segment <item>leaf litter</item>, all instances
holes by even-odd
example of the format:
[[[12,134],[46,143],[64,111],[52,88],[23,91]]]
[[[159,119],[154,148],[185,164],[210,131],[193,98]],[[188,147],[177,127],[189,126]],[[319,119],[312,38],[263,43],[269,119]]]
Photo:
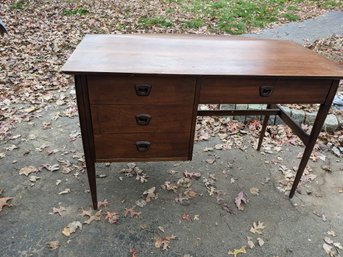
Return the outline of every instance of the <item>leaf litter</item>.
[[[37,21],[41,24],[40,28],[27,27],[20,24],[13,26],[18,35],[12,34],[13,44],[6,37],[4,46],[7,50],[13,48],[20,52],[15,53],[16,57],[23,62],[14,62],[13,58],[5,56],[10,62],[5,62],[1,61],[0,65],[5,64],[9,64],[6,68],[7,76],[0,76],[0,80],[5,77],[5,84],[0,85],[1,92],[7,92],[5,96],[1,95],[0,108],[0,117],[5,111],[6,125],[1,124],[0,133],[0,138],[4,135],[10,134],[10,130],[19,122],[31,120],[43,108],[55,102],[58,105],[67,105],[67,110],[61,114],[70,117],[77,116],[77,110],[73,98],[65,99],[60,92],[64,90],[71,84],[71,79],[59,74],[58,69],[83,35],[74,31],[73,27],[66,22],[64,30],[72,32],[66,33],[53,33],[53,28],[57,28],[58,24],[52,21],[59,18],[56,14],[47,15],[49,18],[45,24],[36,19],[42,16],[38,14],[38,10],[29,6],[29,18]],[[198,133],[203,138],[200,140],[207,140],[216,134],[220,133],[220,137],[223,142],[219,145],[214,147],[216,150],[229,149],[242,146],[242,140],[240,134],[244,134],[243,132],[244,125],[234,121],[224,118],[218,119],[204,119],[203,128],[206,122],[212,127],[208,130],[200,127]],[[19,34],[24,29],[29,39],[34,33],[42,34],[46,34],[45,38],[48,42],[41,52],[48,56],[40,60],[37,46],[29,44],[28,48],[24,49],[28,53],[21,54],[22,50],[18,48],[26,37]],[[27,105],[25,109],[17,111],[9,105],[6,104],[10,98],[15,103],[22,101]],[[147,177],[143,174],[137,174],[133,173],[132,177],[143,183],[147,182]],[[93,17],[79,20],[75,18],[75,23],[80,24],[84,22],[89,25],[94,23]],[[32,66],[37,72],[37,78],[28,77],[27,74],[32,73]],[[212,196],[216,195],[215,186],[209,186],[208,190]],[[275,140],[280,140],[270,130],[268,133]],[[33,54],[34,60],[29,60],[25,54]],[[57,8],[66,8],[64,3],[58,3]],[[18,70],[24,70],[23,74],[16,74]],[[103,30],[110,30],[111,27],[104,26]],[[129,23],[127,25],[129,30],[134,30]],[[7,84],[11,86],[8,90],[3,90],[4,86],[7,89]],[[276,144],[271,150],[277,151]],[[47,59],[49,65],[43,65]],[[211,129],[215,127],[215,134]],[[79,133],[72,136],[79,137]],[[47,101],[39,101],[39,99],[44,99]],[[43,5],[43,10],[48,6]],[[11,88],[12,86],[17,90],[15,91]],[[32,61],[37,62],[36,66]],[[46,127],[50,127],[49,122]],[[293,143],[296,141],[288,140]],[[58,87],[57,91],[54,87]],[[16,148],[8,148],[13,150]]]

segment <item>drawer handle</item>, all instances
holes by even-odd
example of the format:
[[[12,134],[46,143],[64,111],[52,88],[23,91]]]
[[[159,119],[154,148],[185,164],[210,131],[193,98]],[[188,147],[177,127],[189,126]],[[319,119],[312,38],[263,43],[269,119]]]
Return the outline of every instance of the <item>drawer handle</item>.
[[[136,123],[139,125],[147,125],[149,124],[151,119],[151,115],[145,114],[138,114],[140,115],[136,115]]]
[[[151,143],[148,141],[137,141],[136,144],[137,151],[142,152],[147,152],[149,150]]]
[[[152,86],[147,84],[139,84],[135,86],[135,88],[137,96],[148,96],[150,93]]]
[[[260,96],[265,97],[267,97],[271,95],[273,90],[273,87],[271,86],[261,86],[260,89]]]

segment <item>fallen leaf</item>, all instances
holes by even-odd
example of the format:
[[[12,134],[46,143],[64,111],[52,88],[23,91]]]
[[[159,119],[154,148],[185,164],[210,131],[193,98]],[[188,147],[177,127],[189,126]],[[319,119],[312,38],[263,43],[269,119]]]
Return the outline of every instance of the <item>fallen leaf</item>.
[[[29,179],[31,182],[35,182],[40,179],[40,177],[33,175],[32,174],[29,178]]]
[[[4,198],[0,198],[0,211],[2,211],[3,207],[7,206],[9,207],[13,205],[8,203],[6,203],[10,200],[14,198],[12,197],[2,197]]]
[[[263,239],[258,237],[257,240],[258,243],[261,248],[264,244],[265,243]]]
[[[325,237],[324,240],[326,243],[330,245],[333,244],[333,240],[331,238],[327,237]]]
[[[131,256],[129,257],[138,257],[137,253],[138,255],[138,253],[136,249],[135,248],[131,248],[130,250],[130,254]]]
[[[336,237],[336,233],[332,230],[328,231],[327,234],[331,236]]]
[[[178,186],[174,183],[169,182],[171,181],[165,181],[163,185],[161,185],[161,188],[168,191],[173,191],[175,193],[177,192]]]
[[[323,248],[326,253],[327,254],[331,257],[335,257],[336,256],[336,252],[333,248],[333,247],[325,243],[323,244]]]
[[[337,242],[332,244],[337,248],[342,250],[343,248],[341,244],[342,243]]]
[[[88,217],[92,216],[92,212],[93,212],[91,208],[87,210],[86,210],[82,208],[81,213],[78,215],[85,217],[83,216],[88,216]]]
[[[251,249],[255,248],[255,244],[253,242],[251,237],[247,237],[247,243],[250,249]]]
[[[265,227],[263,223],[263,222],[258,221],[257,223],[255,222],[253,222],[253,226],[250,228],[250,232],[254,234],[259,234],[260,236],[263,232],[261,231],[266,228]]]
[[[156,198],[155,189],[157,188],[153,187],[143,192],[143,197],[145,197],[145,201],[148,203],[152,201],[151,200]]]
[[[58,193],[60,195],[67,194],[71,192],[72,191],[68,188],[66,188],[66,189]]]
[[[58,241],[52,241],[47,243],[48,247],[52,250],[54,250],[60,247],[60,242]]]
[[[322,165],[321,168],[325,171],[329,173],[332,173],[332,170],[329,165]]]
[[[165,231],[165,229],[161,226],[159,226],[158,229],[162,232],[164,233]]]
[[[82,225],[80,221],[74,221],[69,224],[63,229],[62,234],[68,237],[73,233],[79,228],[81,231],[82,229]]]
[[[246,197],[243,191],[241,191],[241,193],[240,191],[235,199],[235,203],[238,209],[240,210],[244,210],[244,205],[249,201],[246,198]]]
[[[259,191],[261,191],[257,188],[255,187],[251,187],[253,188],[249,188],[251,189],[249,190],[251,194],[256,196],[259,195]]]
[[[189,213],[183,213],[182,216],[182,220],[189,222],[193,221],[192,220],[192,219]]]
[[[217,160],[215,159],[206,159],[206,161],[208,164],[212,164]]]
[[[146,206],[147,203],[146,202],[144,199],[140,199],[135,202],[137,206],[139,206],[140,208],[144,208],[142,207]]]
[[[175,198],[175,201],[179,203],[180,203],[180,204],[185,206],[190,204],[190,200],[189,200],[190,198],[186,196],[184,196],[181,194],[179,194],[178,197]]]
[[[193,178],[197,179],[201,177],[201,173],[197,172],[190,172],[187,171],[183,172],[184,177],[192,179]]]
[[[65,207],[61,206],[57,207],[59,208],[53,207],[53,210],[51,214],[58,214],[59,216],[63,216],[65,213],[67,209]]]
[[[166,237],[155,237],[155,247],[157,248],[161,248],[161,246],[163,250],[167,250],[169,247],[170,242],[171,240],[175,240],[177,238],[173,235]]]
[[[119,214],[115,212],[107,212],[106,215],[105,219],[108,220],[109,223],[114,224],[118,223],[119,218]]]
[[[95,215],[88,216],[90,217],[85,221],[82,223],[89,224],[94,221],[99,221],[101,218],[101,209],[99,212],[98,210],[95,214]]]
[[[102,200],[104,201],[98,201],[98,206],[99,210],[101,208],[106,208],[108,206],[108,202],[107,199]]]
[[[239,255],[237,254],[242,254],[246,253],[245,247],[241,247],[240,249],[234,249],[233,251],[229,251],[228,254],[229,255],[233,255],[233,257],[237,257]]]
[[[184,193],[183,191],[183,195],[189,198],[194,198],[198,196],[199,194],[191,189],[187,189],[187,191],[186,189]]]
[[[27,176],[31,174],[32,173],[38,172],[38,169],[36,167],[32,166],[28,166],[21,168],[19,172],[20,175],[24,175]]]
[[[134,210],[135,206],[131,208],[125,208],[124,212],[124,216],[126,217],[128,216],[132,217],[136,217],[136,218],[140,217],[141,213],[142,212],[137,212]]]
[[[39,170],[42,171],[42,169],[45,169],[52,172],[59,170],[60,168],[59,164],[52,164],[54,165],[46,164],[42,164],[41,166],[40,164]]]

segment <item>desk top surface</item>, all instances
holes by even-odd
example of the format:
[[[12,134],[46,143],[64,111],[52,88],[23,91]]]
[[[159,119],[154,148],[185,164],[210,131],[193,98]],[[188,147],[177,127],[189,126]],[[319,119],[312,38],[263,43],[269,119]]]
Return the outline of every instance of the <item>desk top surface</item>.
[[[277,40],[244,38],[225,36],[170,35],[136,34],[138,35],[87,35],[81,42],[62,68],[63,72],[71,74],[102,73],[176,75],[212,75],[235,76],[267,76],[290,77],[318,77],[343,78],[343,67],[336,64],[298,44],[287,41]]]

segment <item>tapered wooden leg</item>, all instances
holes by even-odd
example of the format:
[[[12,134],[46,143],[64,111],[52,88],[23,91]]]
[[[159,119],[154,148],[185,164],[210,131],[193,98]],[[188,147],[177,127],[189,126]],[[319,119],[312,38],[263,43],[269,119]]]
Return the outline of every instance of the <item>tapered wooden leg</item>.
[[[75,84],[77,100],[78,107],[81,132],[83,146],[85,159],[88,178],[92,200],[93,209],[97,210],[97,197],[96,182],[95,159],[95,152],[93,131],[92,124],[92,120],[90,110],[88,91],[86,76],[80,75],[75,75]]]
[[[317,139],[325,120],[328,112],[332,104],[333,99],[335,95],[339,82],[340,81],[333,81],[332,85],[326,99],[325,103],[321,104],[316,117],[311,133],[300,163],[297,173],[290,192],[289,197],[289,199],[293,197],[299,183],[303,174],[303,173],[316,142]]]
[[[92,204],[95,211],[98,207],[96,183],[96,177],[95,164],[91,159],[86,157],[86,155],[85,154],[87,172],[91,195],[92,200]]]
[[[265,114],[261,130],[259,139],[257,149],[257,151],[260,151],[261,146],[263,141],[266,129],[266,127],[267,127],[270,115],[269,114]],[[270,109],[270,104],[268,104],[267,107],[267,109]]]

